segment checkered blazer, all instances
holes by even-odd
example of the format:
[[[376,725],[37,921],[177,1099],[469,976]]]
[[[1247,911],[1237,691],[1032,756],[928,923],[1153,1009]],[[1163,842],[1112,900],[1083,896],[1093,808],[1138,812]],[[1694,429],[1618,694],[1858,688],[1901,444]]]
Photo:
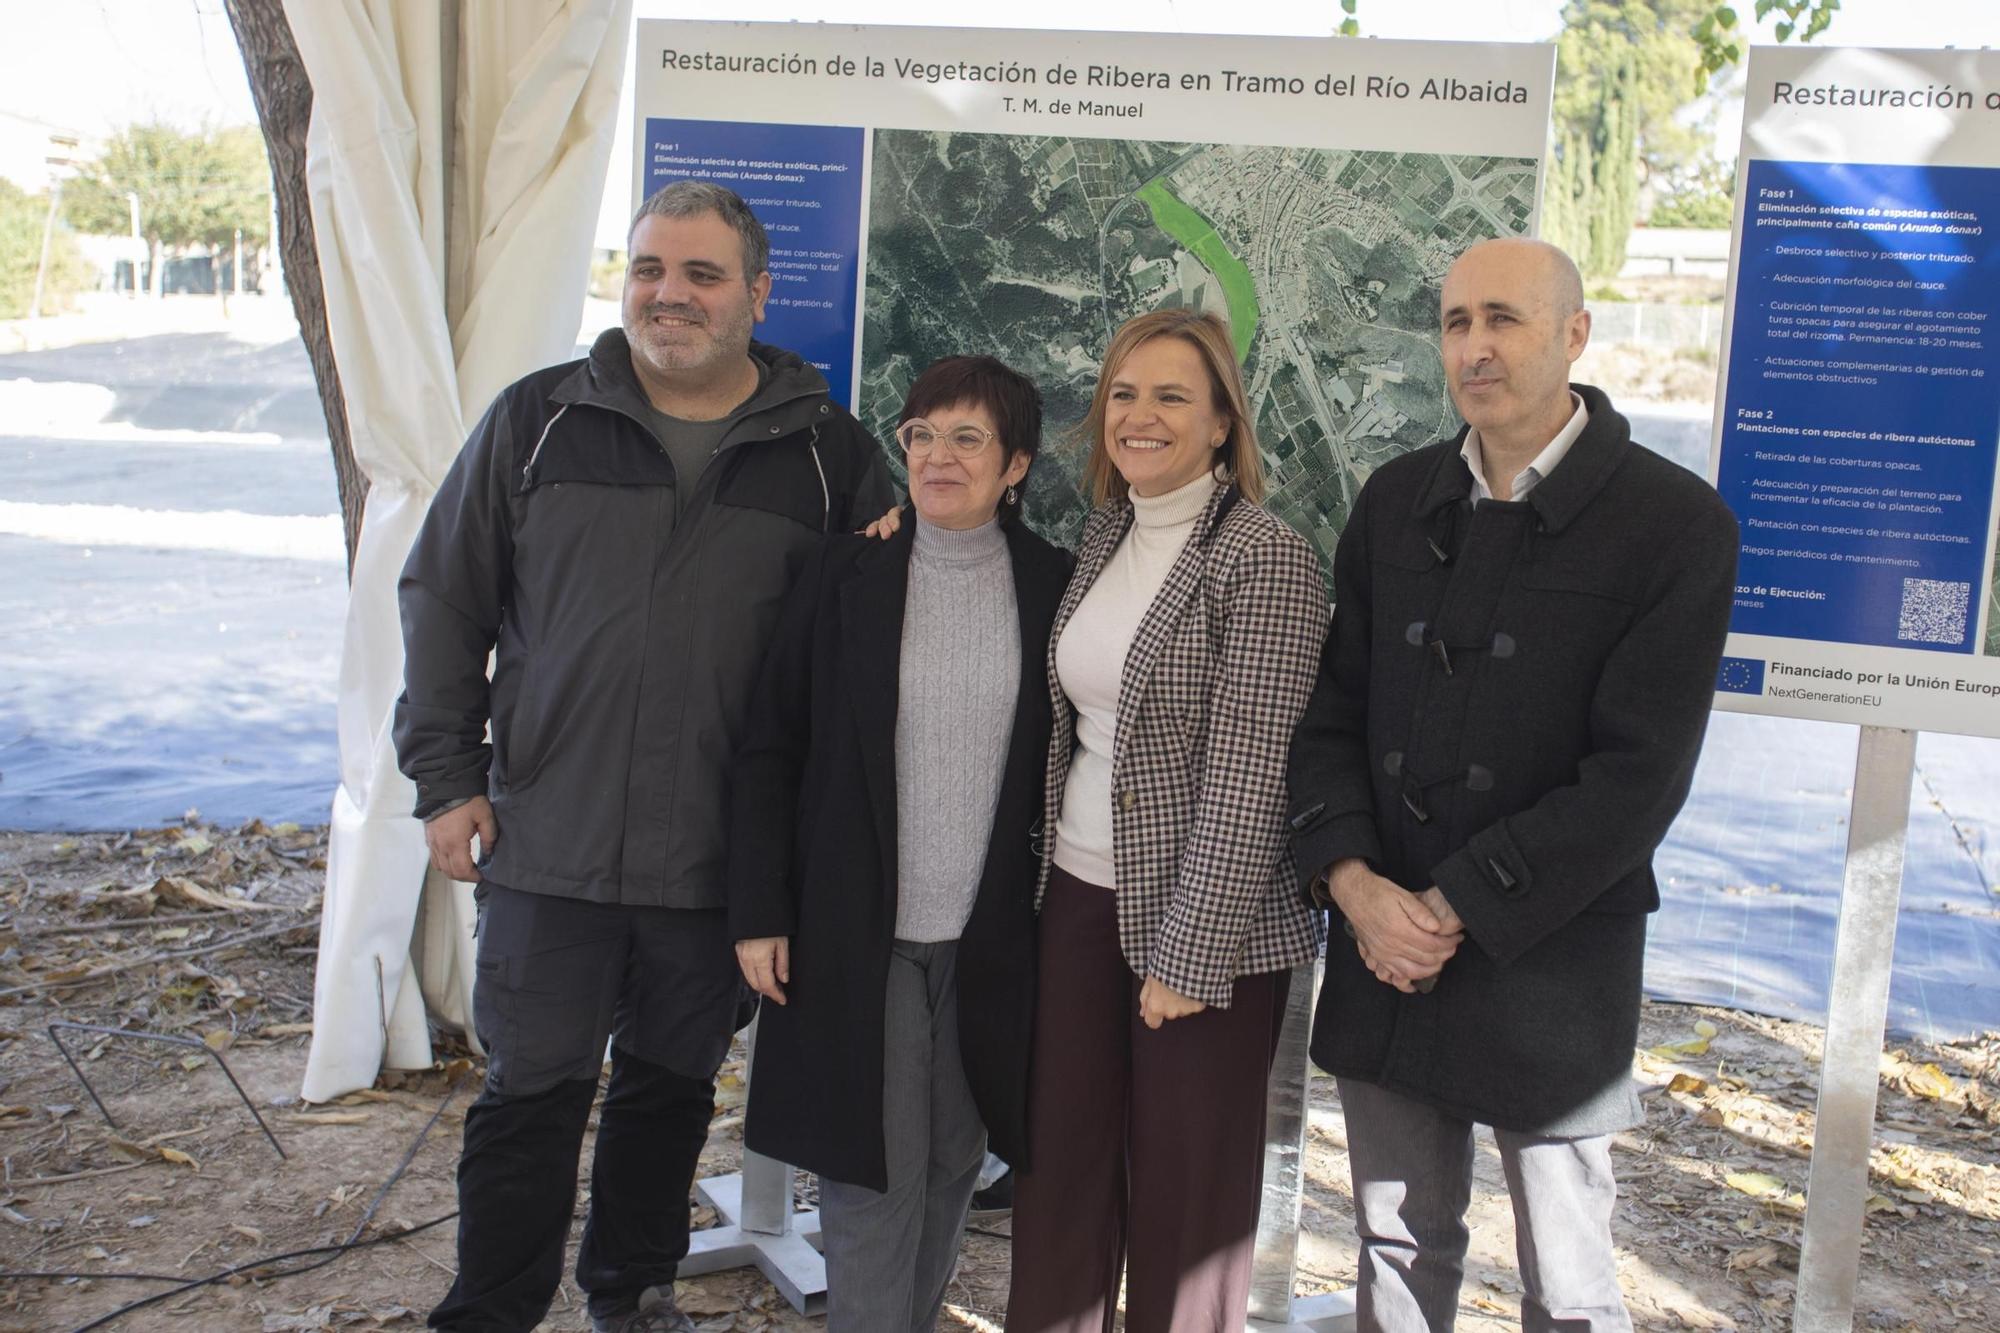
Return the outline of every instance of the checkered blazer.
[[[1229,485],[1212,499],[1136,631],[1122,673],[1112,765],[1114,852],[1122,952],[1136,974],[1155,976],[1182,995],[1226,1008],[1235,978],[1294,966],[1315,956],[1316,924],[1298,896],[1285,819],[1287,754],[1292,732],[1311,692],[1331,612],[1319,566],[1305,539]],[[1085,526],[1077,563],[1051,632],[1046,667],[1054,714],[1047,777],[1037,908],[1045,889],[1075,736],[1075,711],[1056,678],[1055,649],[1064,629],[1133,522],[1132,506],[1123,500],[1093,510]]]

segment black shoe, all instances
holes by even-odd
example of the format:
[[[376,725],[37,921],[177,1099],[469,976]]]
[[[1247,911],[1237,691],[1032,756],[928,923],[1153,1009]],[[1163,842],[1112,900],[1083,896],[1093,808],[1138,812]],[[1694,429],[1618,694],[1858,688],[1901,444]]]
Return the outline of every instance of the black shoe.
[[[1014,1176],[1011,1169],[986,1188],[975,1192],[972,1198],[969,1219],[975,1221],[992,1221],[1010,1216],[1013,1208]]]
[[[640,1295],[634,1309],[612,1316],[593,1316],[592,1321],[595,1333],[695,1333],[695,1326],[690,1318],[679,1310],[670,1287],[648,1287]]]

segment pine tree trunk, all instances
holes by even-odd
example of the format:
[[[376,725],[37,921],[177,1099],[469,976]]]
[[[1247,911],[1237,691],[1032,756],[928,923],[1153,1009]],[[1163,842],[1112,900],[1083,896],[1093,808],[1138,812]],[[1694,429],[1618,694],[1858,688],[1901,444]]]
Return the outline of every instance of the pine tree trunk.
[[[341,507],[349,573],[351,577],[369,480],[356,463],[337,367],[328,330],[325,298],[306,186],[306,138],[312,105],[312,90],[280,0],[223,0],[241,51],[271,163],[278,234],[276,240],[302,340],[309,354],[328,429]]]

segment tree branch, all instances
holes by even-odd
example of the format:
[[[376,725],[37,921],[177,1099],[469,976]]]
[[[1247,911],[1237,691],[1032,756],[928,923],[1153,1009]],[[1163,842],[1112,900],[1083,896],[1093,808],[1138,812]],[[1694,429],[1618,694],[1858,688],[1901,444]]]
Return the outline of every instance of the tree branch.
[[[328,329],[326,304],[307,189],[306,140],[313,100],[312,89],[280,0],[223,0],[241,51],[270,160],[278,224],[278,246],[301,336],[310,357],[328,431],[342,513],[348,568],[351,579],[368,482],[354,455],[340,379]]]

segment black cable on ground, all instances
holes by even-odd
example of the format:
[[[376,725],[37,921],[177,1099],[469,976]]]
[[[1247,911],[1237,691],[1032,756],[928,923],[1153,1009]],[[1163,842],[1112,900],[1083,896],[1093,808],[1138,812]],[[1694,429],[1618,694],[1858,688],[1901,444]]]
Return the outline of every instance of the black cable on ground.
[[[0,1280],[67,1278],[150,1280],[172,1281],[177,1285],[128,1303],[70,1332],[83,1333],[106,1327],[129,1314],[162,1301],[289,1259],[318,1255],[326,1256],[314,1262],[272,1273],[257,1274],[256,1281],[275,1280],[300,1275],[327,1266],[350,1251],[392,1241],[435,1227],[458,1216],[456,1211],[408,1229],[363,1240],[359,1239],[390,1191],[405,1173],[459,1088],[455,1081],[430,1117],[420,1129],[399,1163],[374,1195],[347,1241],[338,1244],[307,1248],[259,1258],[197,1279],[140,1274],[102,1273],[0,1273]]]
[[[457,1210],[404,1230],[360,1240],[307,1248],[264,1256],[199,1279],[190,1279],[184,1275],[108,1272],[58,1271],[0,1272],[0,1281],[43,1280],[69,1281],[74,1280],[120,1280],[169,1282],[188,1289],[211,1284],[244,1273],[253,1273],[256,1281],[293,1276],[325,1265],[317,1264],[270,1274],[255,1274],[255,1269],[289,1259],[315,1255],[337,1255],[399,1239],[433,1228],[458,1217]]]

